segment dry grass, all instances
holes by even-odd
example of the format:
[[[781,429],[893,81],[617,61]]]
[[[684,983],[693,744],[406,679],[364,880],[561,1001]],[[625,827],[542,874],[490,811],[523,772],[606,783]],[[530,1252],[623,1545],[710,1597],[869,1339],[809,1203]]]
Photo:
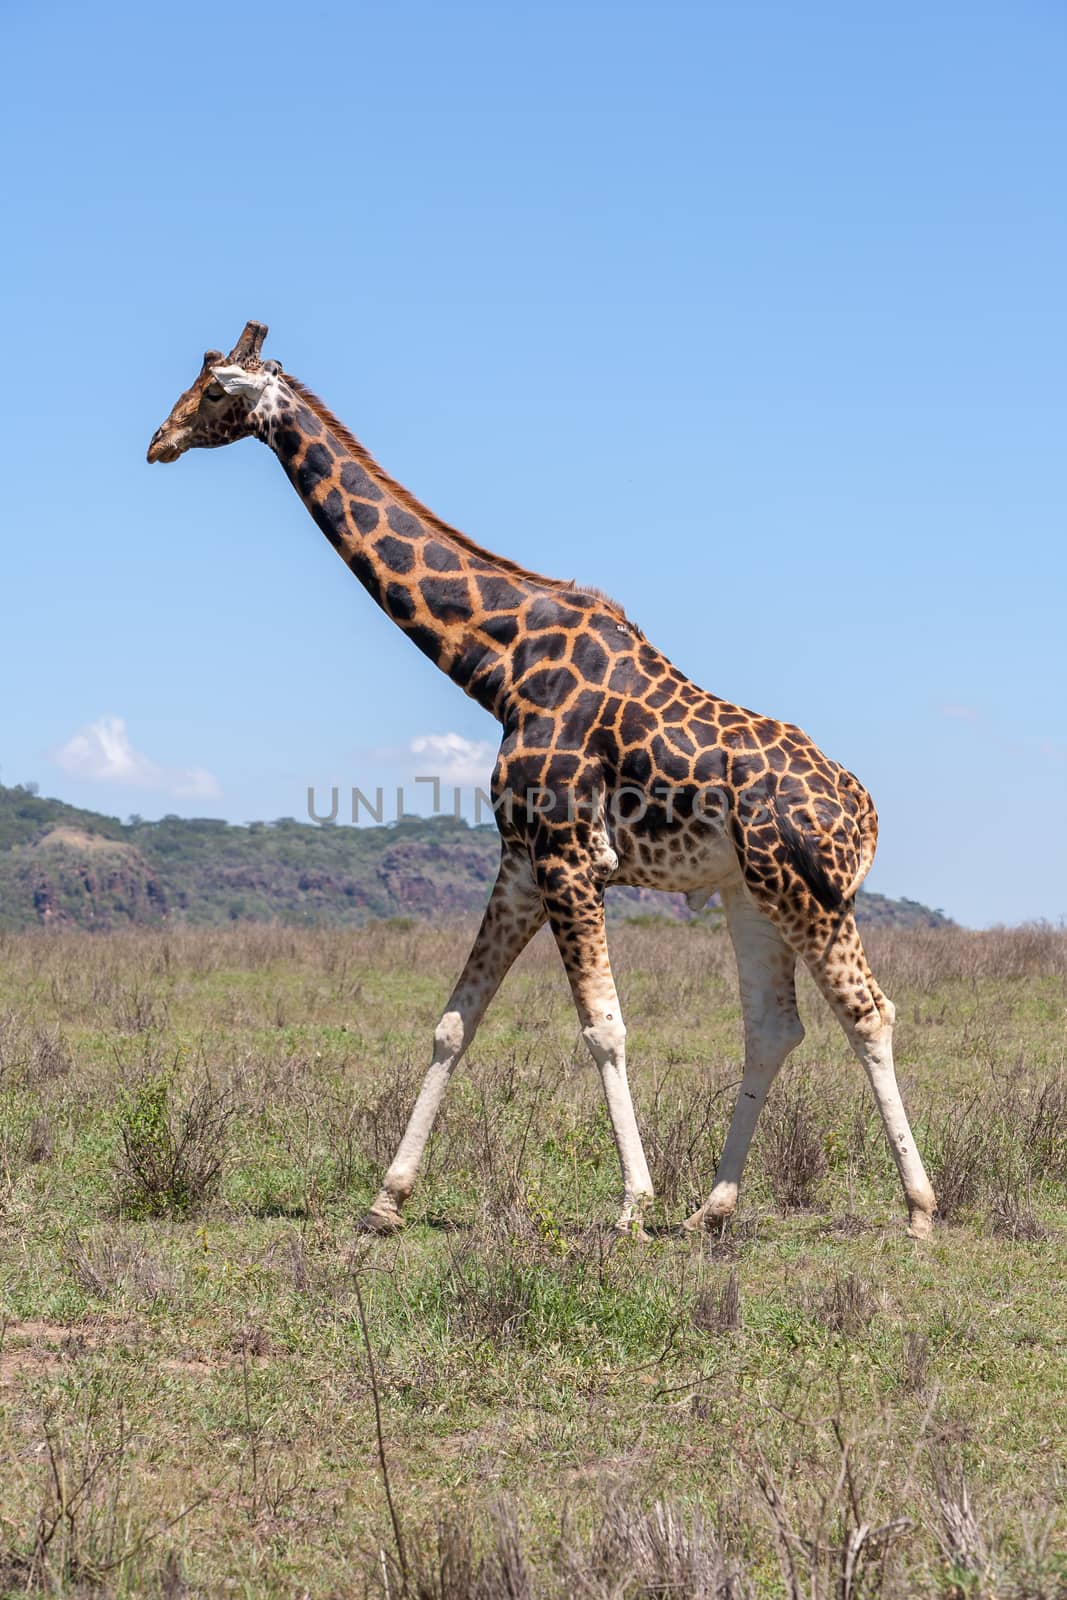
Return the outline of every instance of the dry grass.
[[[812,1209],[816,1205],[820,1187],[828,1171],[826,1122],[818,1116],[817,1093],[812,1082],[792,1077],[769,1101],[759,1125],[760,1155],[768,1176],[776,1204],[783,1211]]]
[[[460,1597],[843,1597],[1063,1600],[1059,1311],[1055,1295],[1065,1229],[1067,936],[1056,931],[889,933],[869,941],[873,967],[898,1006],[901,1083],[941,1196],[942,1220],[929,1249],[909,1244],[895,1174],[859,1070],[808,983],[800,989],[809,1036],[774,1091],[752,1154],[738,1219],[723,1234],[692,1240],[672,1228],[707,1192],[740,1074],[739,1006],[729,941],[715,928],[622,927],[613,938],[638,1108],[661,1201],[652,1245],[610,1236],[617,1178],[610,1130],[552,948],[537,940],[509,981],[451,1089],[402,1238],[370,1244],[353,1231],[404,1124],[464,936],[450,929],[393,928],[337,933],[266,928],[0,940],[0,1591],[87,1595],[276,1594]],[[375,1387],[405,1558],[385,1506],[360,1306],[375,1355]]]

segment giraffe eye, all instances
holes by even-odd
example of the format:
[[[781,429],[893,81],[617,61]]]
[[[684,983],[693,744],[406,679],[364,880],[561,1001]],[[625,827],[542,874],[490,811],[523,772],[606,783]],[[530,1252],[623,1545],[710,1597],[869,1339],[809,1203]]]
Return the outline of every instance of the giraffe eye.
[[[214,400],[219,399],[223,397],[224,391],[221,384],[217,383],[213,383],[208,385],[205,391],[206,396]]]

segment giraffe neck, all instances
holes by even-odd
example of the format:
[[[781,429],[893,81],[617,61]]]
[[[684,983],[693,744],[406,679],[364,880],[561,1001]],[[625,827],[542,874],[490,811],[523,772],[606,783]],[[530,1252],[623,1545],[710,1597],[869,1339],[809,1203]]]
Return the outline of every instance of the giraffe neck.
[[[254,413],[255,431],[273,450],[317,525],[380,607],[442,671],[498,719],[504,720],[512,644],[519,631],[518,612],[540,587],[509,561],[480,552],[412,499],[295,380],[281,374]]]

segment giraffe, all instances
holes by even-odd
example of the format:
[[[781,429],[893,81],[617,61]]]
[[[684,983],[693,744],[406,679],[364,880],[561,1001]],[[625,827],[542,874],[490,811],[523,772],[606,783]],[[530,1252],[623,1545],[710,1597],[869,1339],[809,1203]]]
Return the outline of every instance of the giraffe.
[[[273,450],[315,522],[377,604],[441,670],[503,725],[491,792],[501,839],[500,868],[472,949],[434,1033],[432,1059],[402,1139],[363,1226],[385,1234],[398,1228],[449,1080],[509,968],[546,921],[558,945],[585,1041],[601,1074],[621,1169],[623,1197],[616,1227],[639,1235],[653,1190],[627,1080],[624,1024],[605,937],[604,888],[613,883],[685,892],[694,908],[719,892],[737,960],[744,1030],[744,1060],[740,1090],[708,1198],[682,1226],[696,1232],[732,1215],[756,1122],[780,1067],[804,1035],[794,991],[797,959],[806,964],[866,1071],[904,1190],[911,1237],[928,1237],[936,1203],[898,1089],[891,1052],[895,1009],[875,980],[856,929],[853,899],[873,860],[877,836],[876,810],[863,786],[796,727],[738,707],[701,690],[652,645],[619,605],[601,591],[546,577],[485,549],[436,516],[388,474],[312,392],[261,352],[268,328],[249,321],[228,357],[209,349],[196,378],[150,441],[148,461],[173,462],[186,451],[255,436]]]

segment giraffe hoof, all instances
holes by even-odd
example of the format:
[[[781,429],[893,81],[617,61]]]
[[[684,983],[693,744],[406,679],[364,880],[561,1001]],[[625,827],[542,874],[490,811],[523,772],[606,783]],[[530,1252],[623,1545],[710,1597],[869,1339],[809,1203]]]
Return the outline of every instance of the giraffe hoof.
[[[723,1227],[733,1215],[734,1207],[724,1208],[715,1207],[709,1202],[695,1212],[681,1224],[682,1231],[692,1233],[710,1232]]]
[[[404,1220],[399,1211],[394,1205],[378,1200],[364,1216],[359,1225],[359,1232],[380,1235],[387,1235],[400,1231],[405,1225]]]
[[[620,1220],[614,1226],[612,1232],[615,1239],[620,1240],[626,1239],[641,1242],[651,1242],[652,1237],[638,1220],[633,1219],[628,1221]]]
[[[930,1239],[932,1235],[932,1218],[929,1213],[916,1209],[911,1212],[907,1233],[908,1237],[921,1241]]]

